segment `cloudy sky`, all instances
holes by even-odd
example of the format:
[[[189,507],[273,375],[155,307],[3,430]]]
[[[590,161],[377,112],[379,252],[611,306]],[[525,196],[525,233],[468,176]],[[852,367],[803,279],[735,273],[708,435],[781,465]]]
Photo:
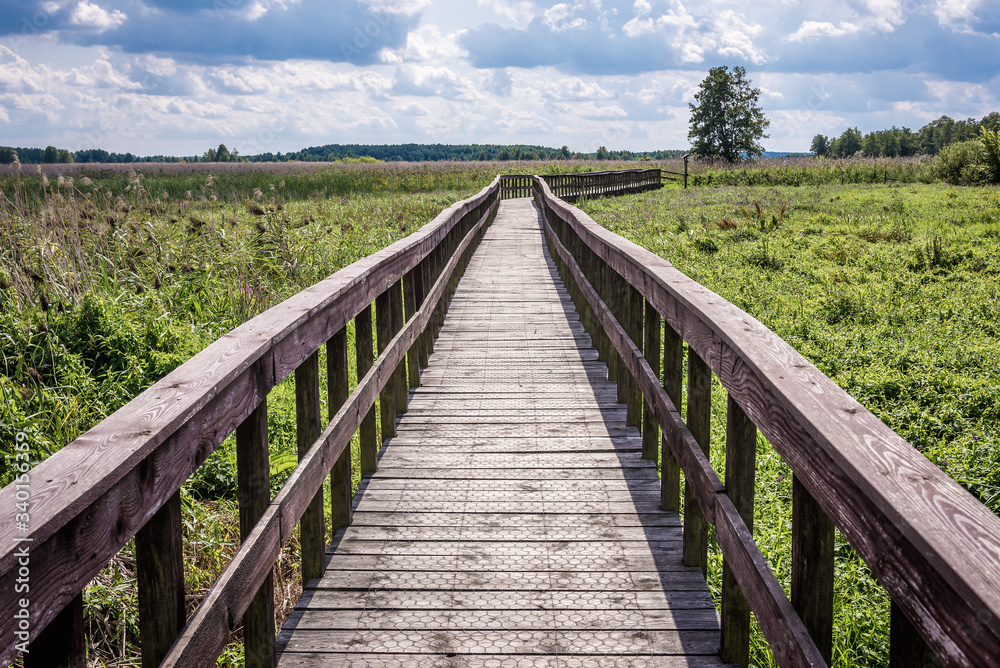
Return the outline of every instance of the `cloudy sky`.
[[[915,129],[944,113],[960,119],[1000,110],[1000,3],[996,0],[685,0],[585,0],[561,2],[517,0],[0,0],[0,145],[93,148],[144,154],[196,155],[221,142],[244,153],[288,151],[328,143],[531,143],[591,152],[602,144],[612,149],[648,150],[687,147],[688,105],[710,66],[742,65],[762,92],[761,103],[772,123],[765,149],[805,151],[815,133],[835,134],[852,125],[865,131],[899,125]]]

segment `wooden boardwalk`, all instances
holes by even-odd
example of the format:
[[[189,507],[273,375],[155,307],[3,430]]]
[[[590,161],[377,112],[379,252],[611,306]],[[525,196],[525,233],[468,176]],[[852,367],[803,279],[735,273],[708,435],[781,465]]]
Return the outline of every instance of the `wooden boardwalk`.
[[[581,324],[544,246],[538,213],[529,199],[506,200],[461,281],[420,386],[382,455],[377,473],[365,482],[356,502],[353,524],[335,539],[325,576],[310,585],[279,638],[280,666],[719,666],[719,620],[700,570],[684,567],[680,558],[682,535],[677,515],[658,510],[659,488],[655,464],[640,459],[639,431],[625,425],[625,406],[616,402],[616,390]]]

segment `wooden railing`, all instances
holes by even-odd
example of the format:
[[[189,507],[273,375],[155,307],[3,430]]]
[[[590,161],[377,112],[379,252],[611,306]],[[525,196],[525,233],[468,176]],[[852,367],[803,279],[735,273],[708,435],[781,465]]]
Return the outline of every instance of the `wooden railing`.
[[[408,389],[417,384],[451,293],[479,238],[497,210],[500,177],[477,195],[450,207],[414,234],[342,270],[220,338],[93,429],[24,475],[24,495],[15,483],[0,490],[0,629],[0,665],[7,665],[25,648],[26,666],[85,666],[81,590],[131,538],[135,538],[142,665],[211,666],[242,619],[248,666],[273,666],[275,650],[271,573],[280,550],[300,524],[302,577],[306,580],[322,575],[325,545],[323,482],[331,476],[333,524],[342,526],[350,522],[351,494],[350,440],[360,430],[360,468],[366,474],[374,471],[376,459],[375,401],[379,399],[383,439],[394,435],[396,414],[405,411]],[[185,621],[180,487],[234,430],[236,434],[239,510],[242,545],[193,616]],[[294,372],[300,463],[275,498],[270,496],[266,399],[271,388]],[[327,349],[329,421],[320,416],[319,347]],[[348,392],[348,323],[353,320],[358,384]],[[25,518],[14,519],[20,493],[26,500]],[[373,343],[379,354],[373,363]]]
[[[569,201],[584,197],[590,198],[621,194],[625,192],[640,192],[662,187],[662,173],[660,169],[636,169],[632,170],[597,172],[574,174],[546,175],[541,177],[556,196]]]
[[[279,552],[299,524],[303,580],[321,576],[325,543],[323,481],[330,475],[333,530],[350,523],[351,493],[350,439],[358,432],[362,475],[375,471],[377,443],[394,435],[396,414],[405,412],[408,389],[418,385],[450,297],[479,238],[512,188],[531,194],[532,176],[498,177],[478,194],[450,207],[414,234],[345,268],[222,337],[110,417],[0,491],[0,609],[10,611],[0,619],[0,665],[8,665],[24,648],[26,666],[84,666],[83,589],[134,536],[138,587],[138,616],[143,666],[211,666],[242,619],[247,666],[273,666],[275,642],[271,571]],[[180,487],[233,431],[236,439],[241,547],[191,618],[186,621]],[[266,398],[272,388],[294,372],[299,464],[275,498],[270,497]],[[319,349],[326,345],[328,420],[320,416]],[[352,352],[357,362],[358,385],[350,392],[347,360]],[[354,321],[354,351],[348,350],[347,324]],[[382,439],[377,439],[375,399],[378,403]],[[630,192],[631,181],[619,180],[619,192]]]
[[[891,597],[890,650],[892,667],[1000,666],[1000,519],[758,321],[673,268],[666,260],[604,229],[578,209],[555,197],[547,179],[536,177],[533,188],[553,255],[580,313],[628,407],[628,422],[642,429],[643,457],[661,459],[662,509],[680,509],[680,470],[684,470],[684,562],[706,570],[709,524],[722,553],[722,660],[748,665],[750,612],[754,613],[780,666],[820,666],[830,664],[833,632],[834,526],[849,541]],[[752,538],[757,429],[793,469],[792,573],[790,601]],[[724,483],[709,462],[712,373],[728,392]],[[681,419],[684,345],[687,349],[687,408]]]

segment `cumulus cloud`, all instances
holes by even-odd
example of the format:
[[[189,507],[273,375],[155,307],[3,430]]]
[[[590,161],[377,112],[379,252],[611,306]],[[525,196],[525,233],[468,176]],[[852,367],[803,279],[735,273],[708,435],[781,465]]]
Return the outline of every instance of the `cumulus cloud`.
[[[84,1],[76,5],[71,15],[71,22],[75,25],[87,28],[91,28],[102,31],[120,25],[126,21],[127,16],[124,12],[114,9],[109,11],[96,4],[89,3]]]

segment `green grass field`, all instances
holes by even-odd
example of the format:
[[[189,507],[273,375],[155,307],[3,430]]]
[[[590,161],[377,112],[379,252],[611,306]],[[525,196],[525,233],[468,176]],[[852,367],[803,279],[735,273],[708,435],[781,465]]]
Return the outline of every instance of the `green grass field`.
[[[676,188],[579,204],[600,224],[670,260],[678,269],[759,319],[994,511],[1000,513],[1000,270],[1000,190],[919,184],[830,186]],[[849,545],[837,538],[835,666],[888,666],[888,599]],[[791,471],[761,436],[759,440],[754,535],[786,590],[790,587]],[[725,391],[715,382],[713,443],[725,442]],[[774,662],[758,629],[754,636],[754,663],[769,666]],[[722,555],[713,545],[710,583],[718,596]],[[724,472],[724,447],[715,447],[712,459],[717,471]]]
[[[487,185],[497,173],[563,172],[644,166],[597,163],[358,165],[203,170],[91,172],[0,177],[0,443],[13,443],[16,433],[28,433],[36,461],[51,455],[222,334],[322,278],[414,231],[444,208]],[[923,184],[841,185],[836,167],[824,163],[818,185],[677,188],[581,204],[599,223],[671,260],[677,267],[761,320],[993,509],[1000,512],[1000,389],[997,330],[1000,319],[1000,191]],[[225,443],[184,487],[187,584],[193,604],[204,594],[236,548],[235,465],[231,443]],[[837,666],[886,666],[888,601],[848,545],[837,546]],[[137,656],[134,568],[129,546],[85,592],[92,655],[111,666]],[[782,581],[789,580],[790,472],[764,441],[759,441],[756,537]],[[294,386],[287,381],[270,393],[269,414],[273,485],[283,483],[295,461]],[[298,595],[294,546],[283,554],[277,580],[286,614]],[[777,165],[774,178],[755,174],[751,180],[782,180],[801,173],[801,166]],[[722,441],[724,394],[717,387],[714,439]],[[850,164],[845,167],[876,181],[881,167]],[[234,643],[219,664],[240,665],[242,648]],[[768,653],[759,635],[755,637],[755,660],[769,666]],[[713,551],[712,572],[716,589],[722,558]],[[0,468],[0,485],[12,480],[6,465]],[[714,171],[698,169],[705,183]]]

